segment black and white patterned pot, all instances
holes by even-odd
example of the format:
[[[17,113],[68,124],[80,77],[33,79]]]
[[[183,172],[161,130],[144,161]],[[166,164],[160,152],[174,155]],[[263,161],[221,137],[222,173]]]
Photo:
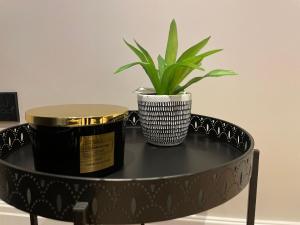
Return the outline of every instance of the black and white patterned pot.
[[[162,95],[148,94],[138,93],[138,111],[142,129],[144,136],[149,143],[160,146],[172,146],[177,145],[183,142],[187,134],[191,116],[191,93],[184,93],[177,95]]]

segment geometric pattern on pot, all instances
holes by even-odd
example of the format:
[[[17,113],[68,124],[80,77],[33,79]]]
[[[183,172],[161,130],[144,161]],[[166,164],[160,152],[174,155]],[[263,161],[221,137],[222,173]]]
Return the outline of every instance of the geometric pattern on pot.
[[[139,118],[141,123],[142,129],[143,134],[147,142],[155,145],[162,146],[173,146],[182,143],[185,138],[187,134],[190,122],[191,112],[191,93],[184,93],[177,95],[152,95],[138,94],[138,106]]]
[[[126,224],[161,221],[186,216],[207,210],[229,200],[240,192],[249,182],[251,175],[253,148],[253,139],[246,131],[232,124],[222,120],[198,115],[192,115],[189,131],[196,134],[210,136],[226,142],[236,147],[236,150],[240,152],[241,156],[216,168],[198,173],[158,178],[145,179],[141,178],[120,180],[100,178],[86,178],[74,177],[43,173],[28,169],[20,168],[5,161],[6,156],[21,149],[29,143],[28,125],[26,124],[0,131],[0,198],[6,202],[24,211],[54,219],[66,221],[73,221],[73,206],[79,201],[85,201],[89,203],[87,214],[87,223],[110,224]],[[136,111],[129,111],[127,126],[139,128],[139,118]]]

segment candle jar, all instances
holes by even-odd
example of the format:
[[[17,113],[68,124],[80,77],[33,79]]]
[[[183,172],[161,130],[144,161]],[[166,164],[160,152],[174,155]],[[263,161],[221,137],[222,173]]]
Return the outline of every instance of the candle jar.
[[[111,105],[93,104],[74,104],[72,105],[64,105],[48,106],[36,108],[26,111],[25,117],[30,127],[35,169],[44,172],[68,175],[96,177],[108,175],[122,168],[124,160],[125,126],[128,110],[124,107]]]

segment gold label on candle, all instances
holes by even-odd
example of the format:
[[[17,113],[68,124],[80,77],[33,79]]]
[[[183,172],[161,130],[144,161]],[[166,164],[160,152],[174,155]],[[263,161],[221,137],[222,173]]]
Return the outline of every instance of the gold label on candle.
[[[99,134],[100,135],[82,136],[80,138],[80,173],[86,173],[98,171],[109,167],[113,166],[114,162],[114,143],[115,135],[114,131],[109,133]]]

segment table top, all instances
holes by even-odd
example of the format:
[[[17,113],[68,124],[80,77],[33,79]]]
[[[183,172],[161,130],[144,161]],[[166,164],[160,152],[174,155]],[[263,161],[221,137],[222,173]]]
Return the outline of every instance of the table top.
[[[141,128],[131,127],[126,128],[126,137],[124,167],[119,171],[118,171],[104,178],[119,179],[136,179],[159,178],[173,176],[184,176],[190,174],[200,173],[217,167],[243,155],[243,153],[239,151],[227,142],[220,142],[217,140],[212,140],[206,136],[201,136],[196,133],[190,133],[182,145],[170,147],[160,147],[145,143],[142,133]],[[18,151],[13,154],[8,155],[5,161],[12,164],[20,167],[32,172],[35,172],[33,159],[32,148],[30,143],[22,147],[22,151]],[[224,154],[220,154],[220,150]]]
[[[238,194],[248,183],[251,175],[253,139],[245,130],[233,124],[218,119],[197,115],[192,116],[189,132],[187,138],[181,145],[172,147],[159,147],[145,143],[139,123],[138,115],[135,111],[131,111],[127,122],[124,167],[119,171],[103,178],[93,178],[75,177],[44,173],[34,170],[32,151],[27,124],[8,129],[0,132],[0,152],[2,160],[0,160],[0,198],[19,209],[47,217],[67,221],[73,221],[72,207],[79,201],[89,202],[88,221],[92,223],[141,223],[158,221],[176,218],[185,216],[209,209],[224,202]]]

